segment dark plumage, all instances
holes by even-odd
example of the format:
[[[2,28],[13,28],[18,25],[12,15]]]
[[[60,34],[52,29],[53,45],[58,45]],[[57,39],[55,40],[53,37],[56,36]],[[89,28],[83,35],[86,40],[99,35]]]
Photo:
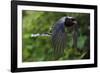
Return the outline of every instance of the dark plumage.
[[[77,20],[76,22],[75,18],[67,16],[65,17],[63,17],[56,22],[53,28],[52,33],[52,45],[54,50],[52,51],[55,53],[53,53],[56,58],[57,59],[63,55],[64,54],[64,50],[66,46],[67,41],[66,43],[67,39],[67,34],[65,30],[67,26],[68,28],[73,26],[77,24]]]

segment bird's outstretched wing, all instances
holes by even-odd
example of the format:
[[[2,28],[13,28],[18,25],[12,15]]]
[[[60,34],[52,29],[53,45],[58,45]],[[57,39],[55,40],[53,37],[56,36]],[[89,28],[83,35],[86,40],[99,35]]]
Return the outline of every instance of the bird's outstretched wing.
[[[52,32],[52,44],[53,50],[53,54],[56,58],[57,59],[63,55],[64,54],[64,50],[66,46],[66,40],[67,36],[65,32],[65,29],[64,24],[57,24],[59,25],[56,24],[53,29]]]

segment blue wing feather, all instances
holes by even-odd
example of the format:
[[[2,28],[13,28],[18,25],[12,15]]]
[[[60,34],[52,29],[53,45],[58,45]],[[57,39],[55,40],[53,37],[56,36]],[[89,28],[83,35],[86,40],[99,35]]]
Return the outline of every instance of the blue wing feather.
[[[59,24],[58,21],[56,25],[55,23],[55,25],[52,32],[52,44],[54,51],[54,55],[57,57],[59,57],[63,55],[64,54],[64,50],[66,46],[66,41],[67,35],[66,37],[65,29],[64,22],[60,22]]]

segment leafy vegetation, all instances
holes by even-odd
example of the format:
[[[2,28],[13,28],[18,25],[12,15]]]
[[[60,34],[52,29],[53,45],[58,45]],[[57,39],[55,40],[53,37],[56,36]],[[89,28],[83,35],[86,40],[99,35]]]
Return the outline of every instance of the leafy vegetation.
[[[66,49],[64,51],[64,55],[57,60],[67,60],[84,59],[89,59],[90,55],[89,56],[90,52],[90,45],[89,47],[90,43],[90,33],[89,35],[90,31],[89,27],[90,25],[90,15],[87,13],[73,13],[54,12],[40,11],[24,10],[23,9],[22,16],[23,14],[22,19],[22,43],[23,41],[22,46],[22,58],[23,62],[27,62],[40,61],[51,61],[53,57],[52,53],[53,49],[51,45],[51,37],[49,36],[43,36],[31,37],[32,34],[39,34],[48,33],[52,32],[52,28],[56,21],[58,21],[61,17],[66,16],[72,16],[76,18],[78,22],[79,27],[78,38],[78,49],[80,50],[74,50],[76,49],[72,48],[72,37],[70,32],[67,33],[68,35]]]

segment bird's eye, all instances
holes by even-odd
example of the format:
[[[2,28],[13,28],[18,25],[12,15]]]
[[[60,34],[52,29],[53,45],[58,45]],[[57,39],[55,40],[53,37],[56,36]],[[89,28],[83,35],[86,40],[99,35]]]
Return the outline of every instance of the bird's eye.
[[[72,20],[73,21],[75,21],[74,17]]]

